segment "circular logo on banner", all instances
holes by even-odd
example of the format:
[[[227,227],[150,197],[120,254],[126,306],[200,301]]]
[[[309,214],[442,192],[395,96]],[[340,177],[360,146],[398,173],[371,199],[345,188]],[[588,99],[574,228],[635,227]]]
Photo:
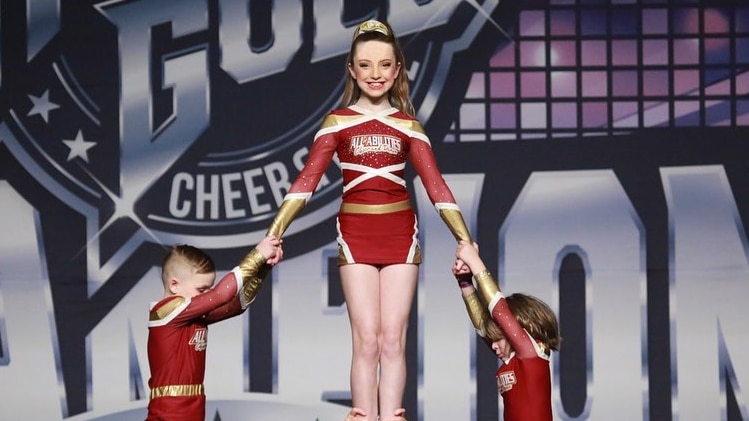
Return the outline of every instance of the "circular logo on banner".
[[[246,247],[262,237],[290,185],[304,164],[309,147],[323,117],[339,105],[350,38],[356,23],[386,13],[381,10],[360,10],[361,15],[342,26],[339,14],[308,10],[295,2],[250,8],[245,2],[219,2],[210,6],[198,1],[133,2],[110,1],[95,6],[65,2],[66,13],[57,10],[55,25],[30,25],[27,32],[29,61],[20,83],[7,91],[9,106],[4,120],[10,130],[6,141],[12,154],[49,192],[86,217],[88,247],[106,248],[110,257],[127,244],[130,251],[143,242],[170,244],[179,242],[199,244],[206,248]],[[507,15],[496,0],[481,3],[466,2],[392,3],[387,12],[405,50],[413,99],[420,118],[434,140],[443,136],[435,120],[448,121],[459,105],[475,64],[484,64],[498,44],[508,41],[497,17]],[[291,226],[287,236],[309,231],[336,216],[341,192],[340,168],[332,164],[304,211]],[[491,31],[496,35],[482,37],[484,46],[473,43],[481,31]],[[486,46],[486,39],[496,39],[496,43]],[[337,26],[327,22],[335,17]]]

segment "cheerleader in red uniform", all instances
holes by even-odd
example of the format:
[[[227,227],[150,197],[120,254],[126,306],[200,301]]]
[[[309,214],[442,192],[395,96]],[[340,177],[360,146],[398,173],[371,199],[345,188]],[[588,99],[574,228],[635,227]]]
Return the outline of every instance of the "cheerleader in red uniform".
[[[517,293],[507,296],[503,295],[493,277],[486,268],[475,247],[461,240],[456,253],[457,258],[453,271],[461,290],[463,299],[472,322],[478,333],[503,363],[496,372],[498,390],[504,400],[504,421],[549,421],[553,420],[551,402],[551,377],[549,363],[552,350],[558,350],[561,340],[556,316],[546,303],[532,296]],[[472,273],[478,286],[478,294],[471,279]]]
[[[277,262],[281,241],[272,236],[267,236],[237,266],[214,286],[216,272],[213,260],[204,251],[189,245],[174,246],[164,258],[162,266],[163,298],[151,306],[147,349],[151,376],[149,380],[150,396],[146,421],[205,421],[205,398],[203,386],[208,325],[241,314],[255,298],[270,267]]]
[[[404,175],[407,160],[414,166],[431,201],[456,238],[471,241],[462,215],[449,188],[440,173],[424,129],[414,116],[402,50],[390,26],[382,22],[369,20],[356,27],[346,65],[346,82],[341,107],[327,115],[313,142],[306,164],[290,188],[268,232],[280,237],[306,204],[335,155],[339,157],[343,179],[342,203],[337,220],[340,273],[350,321],[353,344],[351,367],[351,389],[354,406],[360,408],[374,421],[380,416],[386,421],[401,407],[406,380],[405,343],[408,318],[417,283],[418,265],[421,261],[416,217],[411,205]],[[358,415],[356,419],[368,419]]]

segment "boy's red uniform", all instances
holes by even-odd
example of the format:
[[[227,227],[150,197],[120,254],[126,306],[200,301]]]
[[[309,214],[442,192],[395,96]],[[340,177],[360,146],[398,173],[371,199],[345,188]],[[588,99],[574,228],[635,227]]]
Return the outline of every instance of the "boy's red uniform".
[[[189,421],[205,421],[205,396],[203,386],[208,325],[242,313],[254,299],[269,268],[260,252],[252,250],[241,263],[225,276],[211,289],[192,298],[173,296],[165,298],[151,306],[149,322],[148,353],[151,376],[149,380],[150,394],[147,421],[166,421],[170,420]]]

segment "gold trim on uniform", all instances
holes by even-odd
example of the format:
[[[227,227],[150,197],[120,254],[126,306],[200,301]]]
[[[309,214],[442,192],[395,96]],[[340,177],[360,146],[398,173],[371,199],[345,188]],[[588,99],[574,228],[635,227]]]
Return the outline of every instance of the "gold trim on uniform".
[[[337,265],[340,267],[351,263],[348,261],[343,249],[343,248],[339,243],[338,250],[338,254]]]
[[[419,244],[416,244],[412,262],[409,263],[417,264],[421,264],[422,260]]]
[[[302,211],[306,204],[306,200],[299,198],[288,198],[283,201],[273,221],[268,230],[266,235],[273,235],[277,238],[281,238],[283,234],[297,215]]]
[[[446,224],[457,241],[464,240],[470,244],[472,244],[471,237],[464,220],[462,214],[459,210],[451,209],[439,209],[439,214],[440,216]]]
[[[474,292],[469,295],[463,297],[465,306],[475,330],[483,337],[486,334],[483,330],[485,323],[491,317],[486,306],[479,298],[476,292]]]
[[[345,202],[341,204],[340,212],[347,213],[370,214],[383,214],[396,212],[410,209],[411,207],[408,200],[405,200],[386,204],[370,204],[348,203]]]
[[[484,270],[473,276],[476,281],[481,298],[487,305],[491,303],[495,296],[498,291],[499,293],[499,288],[492,275],[488,270]]]
[[[339,124],[338,120],[339,118],[340,117],[333,114],[329,114],[324,117],[324,118],[321,124],[320,129],[324,129],[326,128],[333,127]]]
[[[347,258],[346,253],[343,246],[339,244],[338,249],[338,256],[337,263],[338,267],[350,264],[357,263],[356,261],[349,262]],[[402,263],[417,264],[415,265],[421,264],[422,260],[420,249],[418,243],[412,246],[414,249],[412,258],[408,261]]]
[[[199,396],[204,394],[204,388],[203,384],[193,384],[191,385],[171,385],[161,386],[151,390],[150,397],[152,399],[163,397],[170,397],[193,396]]]
[[[245,303],[249,304],[254,300],[261,288],[264,278],[270,270],[271,266],[266,264],[266,259],[259,250],[255,249],[248,253],[240,263],[238,267],[242,277],[242,292]]]
[[[185,297],[177,296],[164,305],[160,307],[156,310],[151,310],[149,317],[149,321],[153,321],[162,320],[178,307],[185,302]]]
[[[253,249],[245,256],[238,266],[242,274],[243,280],[249,277],[255,276],[259,272],[260,272],[266,260],[260,251],[256,249]]]
[[[384,119],[396,126],[401,127],[407,130],[410,130],[415,132],[426,136],[426,132],[421,124],[418,120],[410,119],[399,118],[394,116],[392,114],[384,116]]]

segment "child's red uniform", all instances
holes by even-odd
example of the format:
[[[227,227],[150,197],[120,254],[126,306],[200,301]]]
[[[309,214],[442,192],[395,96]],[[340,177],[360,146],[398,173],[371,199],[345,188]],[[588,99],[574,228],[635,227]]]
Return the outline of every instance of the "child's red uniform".
[[[148,355],[151,374],[149,385],[151,391],[146,421],[165,421],[169,420],[190,421],[205,421],[205,396],[203,386],[208,325],[242,313],[254,299],[269,268],[260,252],[253,249],[243,261],[209,290],[192,298],[177,296],[167,297],[152,305],[150,312],[148,346]]]

